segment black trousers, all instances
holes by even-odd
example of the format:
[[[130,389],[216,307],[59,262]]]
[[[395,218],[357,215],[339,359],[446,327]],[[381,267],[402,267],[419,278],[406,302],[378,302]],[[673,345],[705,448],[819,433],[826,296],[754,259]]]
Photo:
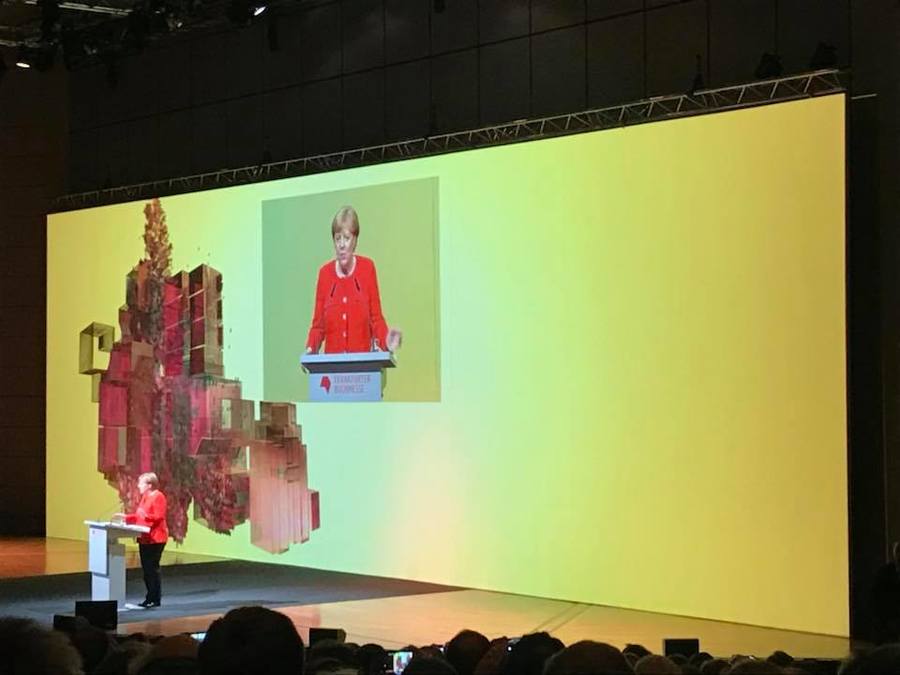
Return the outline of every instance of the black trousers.
[[[139,551],[141,564],[143,571],[143,576],[147,591],[146,597],[146,601],[156,603],[161,603],[161,589],[160,562],[165,543],[159,543],[155,544],[139,544]]]

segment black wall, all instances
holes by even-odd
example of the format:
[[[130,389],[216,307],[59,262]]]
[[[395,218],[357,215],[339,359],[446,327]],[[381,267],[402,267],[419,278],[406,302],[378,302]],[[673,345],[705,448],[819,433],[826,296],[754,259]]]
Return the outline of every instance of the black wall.
[[[0,534],[41,534],[44,528],[45,456],[45,411],[46,259],[45,216],[53,198],[63,190],[67,139],[66,120],[66,78],[63,72],[46,73],[37,78],[11,69],[0,81]],[[12,67],[12,54],[4,50],[5,62]]]
[[[852,97],[848,104],[848,321],[849,445],[852,626],[855,634],[865,635],[868,584],[872,571],[884,560],[889,541],[900,538],[900,235],[898,228],[900,159],[900,3],[892,0],[473,0],[310,0],[272,10],[251,27],[178,35],[117,63],[118,85],[110,87],[105,66],[48,74],[10,72],[0,84],[0,429],[0,466],[16,466],[15,472],[0,471],[0,532],[42,533],[44,454],[44,214],[50,196],[250,165],[630,101],[658,94],[688,91],[699,69],[705,87],[751,81],[762,52],[779,53],[786,74],[807,71],[818,42],[835,46],[838,67],[852,70]]]
[[[820,40],[835,46],[840,67],[851,64],[851,11],[847,0],[537,0],[443,0],[444,10],[436,13],[434,0],[342,0],[276,10],[251,27],[186,37],[119,61],[117,89],[110,89],[103,65],[72,73],[69,192],[256,164],[415,137],[687,91],[695,78],[698,57],[705,85],[721,85],[750,80],[762,53],[780,51],[786,72],[804,71]],[[270,23],[277,34],[278,51],[269,48]]]

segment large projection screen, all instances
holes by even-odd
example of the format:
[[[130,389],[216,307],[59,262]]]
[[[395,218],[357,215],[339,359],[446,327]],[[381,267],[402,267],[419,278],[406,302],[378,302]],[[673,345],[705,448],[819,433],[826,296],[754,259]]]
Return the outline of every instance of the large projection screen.
[[[321,495],[321,529],[278,556],[253,546],[248,522],[223,536],[190,519],[183,551],[402,578],[837,635],[848,635],[848,570],[845,285],[845,97],[831,96],[165,198],[174,272],[208,264],[222,274],[224,373],[240,381],[245,399],[293,396],[298,386],[295,360],[306,341],[317,269],[332,256],[330,217],[345,201],[361,205],[358,253],[375,261],[386,318],[404,330],[404,341],[381,403],[308,403],[297,393],[297,416],[308,451],[309,482]],[[47,537],[86,539],[83,520],[102,518],[119,509],[117,494],[98,471],[98,404],[91,400],[91,379],[79,374],[79,334],[94,321],[117,327],[127,274],[143,256],[143,201],[52,215],[48,218],[47,331]]]

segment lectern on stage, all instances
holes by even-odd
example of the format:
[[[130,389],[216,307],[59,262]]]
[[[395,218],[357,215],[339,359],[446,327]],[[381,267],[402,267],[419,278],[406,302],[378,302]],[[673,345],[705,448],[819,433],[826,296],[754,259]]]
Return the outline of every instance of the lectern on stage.
[[[117,539],[128,537],[135,537],[149,532],[150,528],[145,526],[120,524],[110,522],[84,521],[89,528],[89,570],[92,575],[92,600],[116,600],[120,609],[124,608],[126,587],[125,582],[125,546]]]
[[[311,401],[323,402],[332,401],[381,401],[385,378],[384,370],[396,366],[392,352],[383,351],[324,354],[306,354],[301,357],[301,364],[305,372],[309,373],[309,397]]]

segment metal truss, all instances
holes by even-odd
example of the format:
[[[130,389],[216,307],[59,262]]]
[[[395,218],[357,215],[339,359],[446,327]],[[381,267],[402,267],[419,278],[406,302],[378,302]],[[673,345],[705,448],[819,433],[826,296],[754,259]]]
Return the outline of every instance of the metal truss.
[[[691,93],[654,97],[636,102],[544,118],[517,121],[470,130],[278,162],[69,195],[57,199],[54,205],[56,212],[270,180],[327,172],[341,169],[443,154],[465,150],[560,136],[793,100],[848,91],[849,74],[836,70],[820,70],[812,72],[726,87],[700,90]]]

